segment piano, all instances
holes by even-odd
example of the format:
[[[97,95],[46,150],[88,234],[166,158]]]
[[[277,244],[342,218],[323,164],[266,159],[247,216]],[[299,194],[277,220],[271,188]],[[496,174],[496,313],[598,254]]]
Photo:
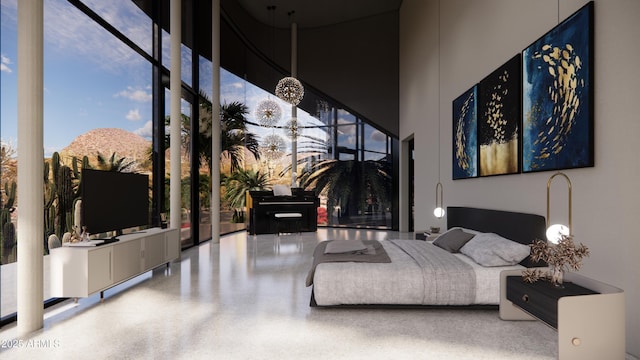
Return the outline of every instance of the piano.
[[[277,232],[276,223],[274,217],[275,213],[301,213],[302,217],[299,223],[299,232],[315,232],[317,229],[317,209],[319,205],[319,200],[314,191],[306,191],[301,188],[291,188],[291,196],[275,196],[271,190],[265,191],[249,191],[250,199],[248,202],[249,212],[249,234],[253,235],[262,234],[273,234]]]

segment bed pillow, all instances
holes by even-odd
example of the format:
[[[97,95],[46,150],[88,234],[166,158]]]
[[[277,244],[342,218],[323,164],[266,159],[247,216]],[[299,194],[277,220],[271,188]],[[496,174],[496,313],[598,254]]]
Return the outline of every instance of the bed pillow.
[[[494,233],[482,233],[476,235],[460,249],[461,253],[471,258],[480,265],[489,267],[496,266],[507,266],[517,264],[528,256],[530,252],[530,247],[526,245],[518,243],[500,236]]]
[[[439,236],[434,240],[433,244],[450,252],[455,253],[459,252],[460,248],[473,238],[476,235],[465,232],[460,229],[452,229]]]
[[[456,226],[455,227],[451,227],[449,230],[455,229],[459,229],[467,233],[469,233],[475,235],[482,233],[481,231],[477,231],[472,229]]]

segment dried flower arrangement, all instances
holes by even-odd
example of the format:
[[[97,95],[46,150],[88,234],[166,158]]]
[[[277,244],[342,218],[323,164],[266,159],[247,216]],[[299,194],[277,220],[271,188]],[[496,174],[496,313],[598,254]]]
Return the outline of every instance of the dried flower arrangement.
[[[536,240],[530,245],[531,249],[531,259],[534,261],[544,261],[549,265],[548,269],[532,268],[523,271],[522,276],[524,281],[532,283],[540,279],[545,279],[558,286],[562,284],[564,271],[570,269],[578,271],[582,264],[582,259],[589,256],[589,249],[583,244],[576,245],[573,240],[573,235],[561,235],[561,240],[556,244],[541,240]]]

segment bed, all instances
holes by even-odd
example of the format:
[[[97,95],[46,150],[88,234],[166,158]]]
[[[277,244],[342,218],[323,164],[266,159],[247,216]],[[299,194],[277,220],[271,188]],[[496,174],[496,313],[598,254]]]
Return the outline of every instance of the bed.
[[[500,296],[500,271],[545,265],[531,262],[528,256],[528,246],[533,240],[545,238],[545,218],[539,215],[505,211],[463,207],[447,207],[447,231],[432,243],[421,240],[385,240],[379,242],[389,260],[378,260],[374,262],[363,261],[335,260],[330,257],[326,263],[318,259],[326,256],[320,246],[331,245],[331,241],[321,242],[314,253],[314,264],[307,279],[307,286],[313,286],[310,306],[393,305],[428,305],[445,306],[498,305]],[[471,239],[460,241],[459,237],[468,237],[471,233]],[[340,240],[341,244],[350,242]],[[502,264],[503,258],[509,260]]]

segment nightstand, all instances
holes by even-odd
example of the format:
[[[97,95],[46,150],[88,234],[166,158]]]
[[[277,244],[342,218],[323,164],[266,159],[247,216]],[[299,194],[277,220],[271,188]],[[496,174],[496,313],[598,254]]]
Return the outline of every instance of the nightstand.
[[[506,283],[506,295],[507,299],[520,308],[554,328],[557,329],[558,325],[558,302],[562,297],[571,296],[599,294],[597,292],[580,286],[571,282],[564,283],[562,287],[557,287],[547,281],[539,281],[532,283],[528,283],[523,280],[521,276],[508,276]]]
[[[521,281],[521,269],[501,272],[500,318],[504,320],[532,320],[539,319],[558,331],[558,358],[562,360],[573,359],[625,359],[625,299],[623,290],[574,273],[566,273],[564,287],[559,289],[541,280],[532,284]]]
[[[415,239],[418,240],[432,241],[436,239],[439,235],[442,235],[439,233],[430,233],[427,231],[420,231],[415,233]]]

